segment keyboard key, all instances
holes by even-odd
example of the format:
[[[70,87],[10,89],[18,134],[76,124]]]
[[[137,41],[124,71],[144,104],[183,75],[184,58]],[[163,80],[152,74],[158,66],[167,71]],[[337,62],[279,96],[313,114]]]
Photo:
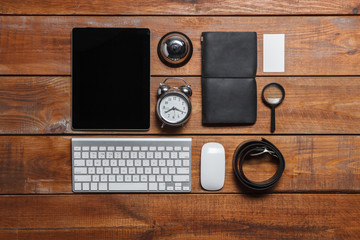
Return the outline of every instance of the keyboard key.
[[[157,159],[161,158],[161,154],[162,156],[161,152],[155,152],[155,158]]]
[[[167,160],[167,166],[173,166],[174,162],[173,160]]]
[[[121,170],[121,174],[127,174],[127,168],[126,167],[122,167]]]
[[[183,190],[185,191],[189,191],[190,189],[190,187],[188,186],[183,186]]]
[[[98,184],[96,183],[91,183],[91,190],[97,190],[98,188]]]
[[[144,159],[146,155],[145,152],[139,152],[139,155],[138,155],[140,159]]]
[[[149,181],[151,182],[155,182],[155,175],[149,175]]]
[[[103,159],[105,158],[105,152],[98,152],[98,158]]]
[[[164,159],[168,159],[170,156],[169,152],[163,152],[163,157]]]
[[[149,166],[150,161],[148,160],[143,160],[143,166],[146,166],[144,167]]]
[[[175,174],[175,168],[169,168],[169,174]]]
[[[166,161],[164,160],[159,160],[159,166],[166,166]]]
[[[89,169],[88,167],[88,174],[95,174],[95,168],[94,167],[90,167]]]
[[[90,158],[95,159],[97,158],[97,152],[90,152]]]
[[[112,167],[112,173],[115,174],[119,174],[119,168],[118,167],[114,167],[113,169]]]
[[[91,146],[90,150],[93,151],[98,151],[98,147],[96,146]]]
[[[171,182],[171,175],[166,175],[165,178],[165,182]]]
[[[151,174],[151,168],[147,167],[146,169],[145,167],[145,174]]]
[[[171,152],[171,158],[173,159],[177,159],[178,157],[178,153],[176,152]]]
[[[133,167],[131,167],[127,170],[129,170],[129,174],[135,174],[135,168]]]
[[[189,166],[190,165],[190,161],[188,160],[183,160],[183,166]]]
[[[99,190],[107,190],[107,183],[99,183]]]
[[[131,182],[131,175],[125,175],[125,182]]]
[[[101,160],[95,160],[94,162],[94,166],[101,166]]]
[[[99,180],[99,175],[93,175],[92,178],[93,183],[94,182],[98,182]]]
[[[157,160],[151,160],[151,166],[157,166],[158,162]]]
[[[159,183],[159,190],[163,190],[161,191],[165,190],[165,183]]]
[[[91,166],[90,167],[93,166],[93,160],[86,160],[86,166],[89,166],[87,167]]]
[[[141,166],[142,161],[140,160],[135,160],[135,166]]]
[[[176,151],[181,151],[181,147],[179,146],[177,146],[173,149]]]
[[[174,187],[172,186],[167,186],[167,190],[169,191],[173,191],[174,189]]]
[[[116,160],[111,160],[110,162],[110,166],[117,166],[117,162],[119,161]]]
[[[152,151],[156,151],[156,147],[154,146],[150,146],[149,150]]]
[[[123,148],[125,149],[123,150],[127,151],[131,151],[131,147],[127,146]]]
[[[133,175],[133,182],[139,182],[139,175]]]
[[[100,146],[99,149],[99,151],[106,151],[107,148],[103,146]]]
[[[169,146],[167,146],[166,149],[166,151],[173,151],[173,147]]]
[[[106,152],[106,158],[111,159],[113,158],[113,152]]]
[[[137,170],[137,174],[143,174],[144,169],[142,167],[138,167]]]
[[[79,146],[75,146],[74,149],[74,151],[81,151],[81,147]],[[81,189],[80,188],[80,190],[81,190]]]
[[[89,175],[74,175],[75,182],[90,182],[91,180],[91,176]]]
[[[153,174],[159,174],[160,171],[159,168],[153,168]]]
[[[190,157],[189,152],[179,152],[179,158],[183,158],[181,159],[185,158],[189,158]]]
[[[74,170],[74,174],[87,174],[87,168],[85,167],[75,167]]]
[[[134,161],[132,160],[127,160],[126,163],[127,166],[133,166],[134,165]]]
[[[181,187],[182,183],[175,183],[175,187]]]
[[[96,173],[99,174],[103,174],[103,167],[97,167],[96,169]]]
[[[181,191],[182,190],[181,187],[175,187],[175,191]]]
[[[167,174],[167,170],[169,170],[165,167],[163,168],[161,168],[161,174]]]
[[[114,158],[118,159],[121,158],[121,152],[115,152],[115,154]]]
[[[151,159],[153,158],[154,154],[153,152],[147,152],[146,154],[146,158]]]
[[[116,191],[114,190],[121,191],[138,191],[147,190],[147,183],[109,183],[109,190]]]
[[[88,192],[89,188],[89,183],[83,183],[83,187],[82,185],[83,189],[83,190],[87,190]]]
[[[89,151],[89,146],[83,146],[82,149],[84,151]]]
[[[114,146],[108,146],[107,149],[109,151],[114,151],[115,150]]]
[[[123,151],[123,147],[122,146],[120,147],[116,147],[116,151]]]
[[[135,151],[139,151],[140,149],[140,147],[138,146],[133,146],[132,150]]]
[[[100,180],[102,182],[107,182],[108,177],[106,176],[108,175],[101,175]]]
[[[159,182],[163,182],[164,180],[164,179],[163,175],[157,175],[157,177],[156,181]]]
[[[149,183],[149,190],[157,190],[157,183]]]
[[[125,162],[126,164],[125,160],[119,160],[118,162],[119,166],[125,166]]]
[[[183,151],[189,151],[191,149],[188,147],[183,147]]]
[[[148,151],[148,147],[146,146],[142,146],[141,149],[141,151]]]
[[[158,146],[158,151],[164,151],[165,149],[165,147],[163,146]]]
[[[138,155],[137,152],[131,152],[130,155],[131,158],[133,159],[137,158]]]
[[[115,175],[109,175],[108,180],[109,178],[109,182],[115,182]]]
[[[147,175],[141,175],[141,182],[147,182]]]
[[[189,175],[174,175],[173,177],[173,181],[176,182],[188,182],[189,180]]]
[[[118,183],[119,182],[122,182],[123,180],[123,175],[117,175],[116,179]]]
[[[175,160],[175,166],[181,166],[181,160]]]
[[[123,155],[122,158],[127,159],[129,158],[129,152],[123,152],[122,155]]]
[[[104,170],[105,174],[111,174],[111,168],[109,167],[105,167]]]
[[[102,160],[102,166],[109,166],[109,160]]]
[[[189,174],[189,168],[177,168],[177,174]]]
[[[74,166],[85,166],[85,160],[74,160]]]
[[[75,190],[82,190],[82,186],[81,188],[82,184],[80,183],[75,183]]]

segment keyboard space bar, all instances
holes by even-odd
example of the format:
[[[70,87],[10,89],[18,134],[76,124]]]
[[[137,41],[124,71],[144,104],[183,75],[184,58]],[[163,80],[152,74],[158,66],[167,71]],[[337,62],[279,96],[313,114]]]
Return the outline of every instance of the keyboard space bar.
[[[109,190],[120,191],[132,191],[147,190],[147,183],[109,183]]]

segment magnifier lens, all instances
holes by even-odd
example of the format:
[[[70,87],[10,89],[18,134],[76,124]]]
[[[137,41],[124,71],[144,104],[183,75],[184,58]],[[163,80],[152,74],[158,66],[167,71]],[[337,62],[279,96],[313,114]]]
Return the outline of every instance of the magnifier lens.
[[[281,100],[283,96],[283,92],[275,85],[274,86],[270,86],[265,89],[264,90],[264,98],[267,103],[272,104],[276,104],[280,103]]]

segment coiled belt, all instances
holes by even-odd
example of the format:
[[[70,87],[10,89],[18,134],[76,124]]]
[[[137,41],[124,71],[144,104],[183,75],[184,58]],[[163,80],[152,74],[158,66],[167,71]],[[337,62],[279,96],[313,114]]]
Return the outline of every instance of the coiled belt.
[[[285,161],[281,153],[276,146],[275,146],[270,142],[262,137],[261,141],[252,140],[254,141],[249,141],[239,145],[235,151],[233,161],[233,169],[235,174],[237,178],[242,184],[248,188],[256,190],[265,190],[275,185],[281,177],[285,167]],[[264,154],[270,154],[274,159],[278,160],[278,167],[276,173],[270,178],[262,182],[254,182],[249,180],[245,175],[243,171],[243,164],[247,156],[257,156]]]

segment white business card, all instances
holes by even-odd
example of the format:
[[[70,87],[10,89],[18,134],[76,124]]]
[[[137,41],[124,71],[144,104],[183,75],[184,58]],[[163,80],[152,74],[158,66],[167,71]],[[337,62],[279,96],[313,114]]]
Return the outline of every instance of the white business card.
[[[284,72],[285,70],[285,34],[263,34],[263,72]]]

